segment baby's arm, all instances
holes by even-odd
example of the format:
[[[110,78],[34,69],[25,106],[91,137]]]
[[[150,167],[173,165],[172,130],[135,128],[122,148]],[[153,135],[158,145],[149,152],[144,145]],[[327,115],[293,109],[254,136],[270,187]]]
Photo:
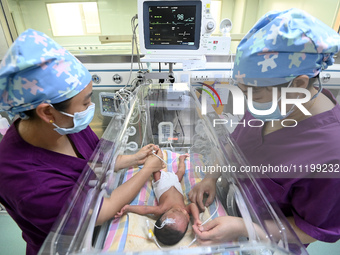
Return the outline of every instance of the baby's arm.
[[[125,205],[121,210],[121,211],[116,214],[115,217],[120,217],[124,214],[130,212],[135,213],[140,215],[144,215],[151,214],[159,215],[160,209],[160,207],[158,206],[137,205],[136,205]]]
[[[132,155],[118,155],[118,156],[115,162],[114,170],[117,171],[124,168],[131,167],[136,165],[140,165],[145,163],[147,156],[152,155],[152,151],[158,149],[158,147],[152,144],[148,144],[150,145],[145,146],[142,148],[136,153]]]
[[[193,216],[194,221],[194,225],[197,225],[198,226],[202,224],[202,223],[199,217],[199,210],[196,204],[194,203],[190,203],[190,204],[186,206],[187,212]]]

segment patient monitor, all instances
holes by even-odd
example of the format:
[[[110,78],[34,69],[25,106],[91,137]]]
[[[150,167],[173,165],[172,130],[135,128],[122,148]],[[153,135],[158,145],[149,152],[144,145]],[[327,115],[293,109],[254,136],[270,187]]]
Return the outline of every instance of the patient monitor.
[[[141,53],[145,55],[143,62],[166,62],[171,63],[182,62],[188,60],[201,60],[205,58],[205,55],[228,55],[229,53],[231,39],[227,36],[211,36],[216,27],[216,23],[211,14],[210,0],[179,0],[175,1],[169,0],[163,0],[159,1],[153,0],[138,0],[138,15],[139,37]]]

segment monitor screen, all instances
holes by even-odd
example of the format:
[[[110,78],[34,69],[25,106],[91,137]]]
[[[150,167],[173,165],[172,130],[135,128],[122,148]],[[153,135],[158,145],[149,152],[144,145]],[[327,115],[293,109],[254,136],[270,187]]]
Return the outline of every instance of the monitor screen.
[[[143,5],[143,16],[145,48],[148,49],[172,49],[195,50],[199,48],[200,43],[201,15],[202,5],[201,1],[146,1]]]

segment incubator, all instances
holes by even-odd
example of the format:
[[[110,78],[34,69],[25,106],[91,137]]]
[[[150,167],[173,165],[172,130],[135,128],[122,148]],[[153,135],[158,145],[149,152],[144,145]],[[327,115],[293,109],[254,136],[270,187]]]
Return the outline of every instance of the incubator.
[[[124,104],[123,111],[112,114],[112,119],[72,193],[41,249],[39,254],[211,254],[254,254],[258,255],[281,254],[307,254],[305,249],[291,229],[280,211],[261,186],[261,182],[248,173],[238,173],[237,169],[248,164],[234,143],[225,125],[212,126],[213,120],[221,117],[214,112],[202,114],[197,91],[183,82],[173,84],[147,84],[139,86],[134,92],[129,92],[121,103]],[[183,154],[187,154],[185,174],[181,183],[185,202],[189,204],[188,192],[208,174],[221,174],[217,182],[216,200],[201,214],[202,222],[227,215],[243,218],[248,234],[233,241],[207,246],[203,246],[198,243],[190,225],[185,236],[178,245],[172,246],[157,245],[150,231],[153,218],[129,213],[123,217],[113,219],[98,227],[94,227],[103,197],[110,196],[111,192],[137,172],[141,166],[136,166],[115,172],[114,167],[118,155],[131,154],[136,153],[140,148],[151,143],[159,145],[163,152],[163,157],[167,165],[167,171],[176,171],[178,157]],[[155,197],[151,185],[152,175],[131,204],[146,205],[155,205]]]

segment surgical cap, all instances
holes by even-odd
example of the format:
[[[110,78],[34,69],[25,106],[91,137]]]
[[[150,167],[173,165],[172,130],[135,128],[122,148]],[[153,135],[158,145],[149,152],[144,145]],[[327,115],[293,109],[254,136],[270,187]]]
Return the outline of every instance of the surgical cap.
[[[321,71],[334,63],[333,55],[339,51],[340,41],[340,36],[332,29],[314,17],[299,9],[294,8],[281,12],[272,11],[268,13],[260,19],[242,40],[238,46],[233,71],[233,79],[237,82],[247,85],[263,87],[283,84],[288,82],[300,75],[306,75],[311,78],[317,76]]]
[[[24,112],[28,110],[34,109],[40,104],[44,102],[52,104],[62,102],[75,96],[87,86],[91,80],[91,76],[87,69],[71,54],[46,35],[32,29],[28,29],[19,36],[11,46],[1,62],[0,71],[0,111],[7,111],[10,117],[19,114],[22,119],[26,117]]]

